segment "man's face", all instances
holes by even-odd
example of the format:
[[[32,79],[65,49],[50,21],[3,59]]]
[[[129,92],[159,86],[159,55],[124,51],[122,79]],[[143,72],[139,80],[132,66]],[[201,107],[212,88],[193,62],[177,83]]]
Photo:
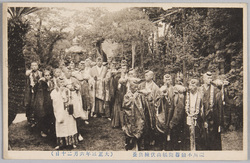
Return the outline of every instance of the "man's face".
[[[81,63],[83,64],[79,64],[79,68],[80,70],[84,70],[85,68],[85,64]]]
[[[121,69],[122,72],[126,73],[127,71],[127,66],[122,66]]]
[[[71,62],[69,66],[72,70],[73,69],[75,68],[75,63],[73,62]]]
[[[71,76],[71,72],[69,71],[65,71],[64,73],[66,78],[69,79]]]
[[[100,67],[102,66],[102,60],[97,60],[97,66]]]
[[[51,78],[50,71],[45,71],[44,76],[46,80],[50,80]]]
[[[90,61],[86,61],[85,64],[86,67],[90,67]]]
[[[55,70],[54,76],[57,77],[59,77],[61,75],[61,71],[57,69],[58,70]]]
[[[192,93],[196,92],[197,88],[197,84],[189,84],[189,88]]]
[[[31,63],[31,68],[33,71],[37,71],[38,69],[38,64],[36,62],[32,62],[34,63]]]
[[[58,87],[62,87],[64,84],[64,80],[58,80],[57,83]]]
[[[172,84],[172,79],[168,79],[164,78],[163,82],[168,85]]]
[[[151,74],[146,73],[145,76],[145,80],[148,82],[152,81],[153,77]]]
[[[203,80],[204,78],[204,83],[206,84],[210,84],[212,81],[212,76],[204,75]]]
[[[138,89],[138,85],[131,83],[130,85],[130,89],[132,93],[136,92]]]

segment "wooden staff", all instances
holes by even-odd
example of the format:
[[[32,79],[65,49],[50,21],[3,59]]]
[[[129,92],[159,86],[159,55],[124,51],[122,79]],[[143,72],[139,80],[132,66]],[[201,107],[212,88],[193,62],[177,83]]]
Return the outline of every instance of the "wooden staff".
[[[194,117],[190,117],[191,123],[190,127],[189,125],[190,135],[190,149],[191,151],[195,151],[196,150],[195,135],[195,123],[196,119],[195,121]]]
[[[93,112],[91,114],[93,115],[95,108],[95,103],[96,89],[96,82],[94,79],[93,90],[93,103],[91,112]]]

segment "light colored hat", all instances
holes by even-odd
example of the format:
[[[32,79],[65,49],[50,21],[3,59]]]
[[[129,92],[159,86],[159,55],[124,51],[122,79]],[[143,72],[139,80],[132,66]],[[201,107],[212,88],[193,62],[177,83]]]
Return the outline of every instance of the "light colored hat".
[[[164,77],[165,80],[171,80],[172,78],[170,74],[165,74]]]
[[[191,85],[197,86],[199,82],[200,81],[194,78],[192,78],[189,82],[190,86]]]

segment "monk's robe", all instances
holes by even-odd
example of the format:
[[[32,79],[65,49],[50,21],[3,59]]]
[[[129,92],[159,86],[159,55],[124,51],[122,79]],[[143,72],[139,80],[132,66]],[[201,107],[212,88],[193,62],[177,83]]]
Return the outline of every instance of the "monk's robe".
[[[36,90],[34,90],[35,84],[36,86],[39,80],[42,76],[42,72],[38,71],[34,72],[31,72],[29,75],[27,72],[32,70],[27,70],[26,73],[26,81],[24,99],[24,105],[26,109],[26,116],[28,120],[28,122],[35,123],[34,112],[34,102]]]
[[[46,133],[47,133],[47,131],[52,129],[52,124],[54,120],[53,110],[52,101],[50,95],[51,92],[54,88],[54,84],[52,80],[46,81],[41,80],[35,85],[34,89],[35,91],[34,104],[34,116],[37,121],[39,128]]]
[[[149,93],[146,95],[144,95],[145,99],[145,109],[144,111],[145,115],[145,119],[144,144],[144,148],[147,149],[149,148],[149,143],[155,140],[156,124],[156,113],[160,105],[161,92],[158,86],[152,81],[149,85],[145,82],[141,83],[139,87],[139,90],[143,90]]]
[[[179,150],[182,148],[181,146],[183,142],[184,137],[183,132],[184,132],[185,116],[185,92],[186,90],[184,86],[180,85],[175,85],[174,88],[175,95],[174,96],[173,102],[174,108],[170,114],[169,128],[170,130],[170,143],[169,143],[171,151],[172,150]]]
[[[158,109],[156,115],[156,128],[159,133],[159,137],[158,139],[161,145],[162,150],[168,150],[167,137],[167,136],[169,133],[169,125],[172,115],[174,107],[174,93],[173,86],[171,85],[168,87],[164,85],[160,89],[162,93],[162,95],[159,108]]]
[[[60,146],[71,145],[75,145],[78,143],[77,134],[77,126],[75,118],[74,119],[73,115],[69,114],[68,107],[66,104],[68,104],[69,100],[70,96],[69,98],[70,90],[66,88],[65,88],[62,90],[61,91],[58,87],[52,91],[51,94],[51,98],[53,102],[53,107],[55,118],[55,126],[57,141],[57,145]]]
[[[183,145],[183,149],[186,150],[190,150],[190,131],[191,119],[187,116],[191,115],[194,115],[195,123],[195,144],[196,150],[202,150],[203,148],[202,144],[203,146],[202,138],[201,140],[203,124],[201,116],[201,112],[203,105],[202,94],[199,89],[198,89],[196,93],[192,94],[190,91],[186,92],[185,112],[186,121],[184,131],[185,139],[184,141],[185,145]]]
[[[121,78],[121,74],[117,74],[114,78],[114,82],[113,85],[115,89],[114,92],[114,105],[112,110],[111,123],[112,127],[116,127],[123,126],[123,116],[122,107],[124,95],[126,94],[127,90],[126,83],[127,85],[127,76],[125,73],[124,78]]]
[[[73,76],[78,80],[81,86],[80,93],[81,91],[82,101],[82,105],[84,110],[86,111],[91,109],[91,103],[90,90],[89,79],[91,78],[90,73],[90,68],[87,68],[87,67],[83,70],[76,71],[71,75]]]
[[[111,96],[110,92],[111,94],[111,85],[112,71],[111,69],[107,69],[107,71],[106,75],[104,79],[104,106],[105,116],[106,118],[110,118],[111,116],[111,110],[110,106]]]
[[[144,111],[143,106],[143,96],[138,93],[137,92],[133,93],[130,91],[128,91],[125,95],[124,97],[123,104],[124,124],[122,128],[123,132],[124,131],[127,138],[126,139],[127,150],[132,148],[135,147],[135,143],[139,143],[139,139],[140,139],[144,131],[145,119]]]
[[[223,126],[224,120],[223,109],[223,104],[221,91],[216,87],[213,85],[211,85],[206,89],[204,85],[201,85],[201,90],[203,94],[203,109],[201,113],[201,115],[203,123],[203,133],[202,137],[204,142],[205,149],[203,150],[222,150],[221,141],[221,133],[217,131],[219,126]]]
[[[104,83],[104,79],[106,75],[107,71],[107,68],[104,66],[99,67],[97,66],[92,67],[92,68],[90,73],[92,78],[92,84],[95,84],[95,90],[92,91],[95,91],[95,108],[94,113],[97,114],[104,114],[104,106],[105,94]],[[95,80],[94,82],[94,78],[97,78],[96,82]]]

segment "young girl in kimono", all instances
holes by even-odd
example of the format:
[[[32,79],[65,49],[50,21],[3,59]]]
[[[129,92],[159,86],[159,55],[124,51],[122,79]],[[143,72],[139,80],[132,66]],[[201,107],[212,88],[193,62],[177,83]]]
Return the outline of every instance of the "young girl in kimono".
[[[57,138],[57,145],[55,148],[56,150],[60,149],[64,147],[71,147],[76,148],[76,144],[78,143],[77,135],[77,127],[75,118],[73,116],[69,106],[70,98],[70,91],[68,88],[64,87],[64,82],[63,78],[58,78],[57,81],[57,86],[51,93],[51,98],[53,102],[53,109],[55,117],[56,136]]]

